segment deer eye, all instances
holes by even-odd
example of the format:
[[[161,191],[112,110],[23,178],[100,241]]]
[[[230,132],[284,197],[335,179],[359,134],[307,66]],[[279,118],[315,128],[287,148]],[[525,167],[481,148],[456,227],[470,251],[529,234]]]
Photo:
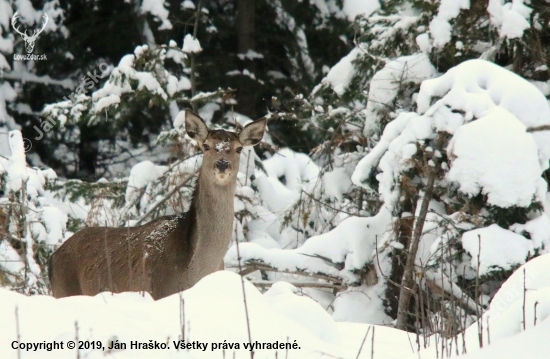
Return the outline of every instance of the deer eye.
[[[210,148],[210,146],[206,144],[203,144],[203,147],[204,151],[208,151]]]
[[[238,147],[237,149],[236,147],[236,152],[238,153],[242,153],[241,152],[243,149],[243,147]]]

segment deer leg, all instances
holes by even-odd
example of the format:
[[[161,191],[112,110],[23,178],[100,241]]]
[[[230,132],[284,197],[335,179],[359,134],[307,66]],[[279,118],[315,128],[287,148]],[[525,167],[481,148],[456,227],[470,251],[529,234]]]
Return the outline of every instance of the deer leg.
[[[49,269],[50,283],[53,297],[60,298],[70,296],[81,295],[83,294],[82,290],[78,276],[73,267],[65,267],[62,265],[58,265],[55,272],[53,269],[54,265],[53,261],[57,260],[56,259],[55,254],[50,258],[49,265]]]

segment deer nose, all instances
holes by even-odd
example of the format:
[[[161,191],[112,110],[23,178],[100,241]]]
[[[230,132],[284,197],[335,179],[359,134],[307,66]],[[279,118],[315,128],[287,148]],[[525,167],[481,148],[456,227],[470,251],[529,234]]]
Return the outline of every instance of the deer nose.
[[[225,159],[220,159],[215,163],[215,167],[221,172],[223,173],[227,169],[230,167],[230,163]]]

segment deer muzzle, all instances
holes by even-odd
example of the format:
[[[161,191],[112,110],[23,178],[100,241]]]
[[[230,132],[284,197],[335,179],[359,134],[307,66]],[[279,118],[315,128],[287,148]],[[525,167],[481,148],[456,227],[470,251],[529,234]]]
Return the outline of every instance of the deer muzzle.
[[[217,161],[216,160],[214,167],[219,170],[220,173],[225,173],[226,170],[230,168],[230,163],[225,159],[221,159]]]

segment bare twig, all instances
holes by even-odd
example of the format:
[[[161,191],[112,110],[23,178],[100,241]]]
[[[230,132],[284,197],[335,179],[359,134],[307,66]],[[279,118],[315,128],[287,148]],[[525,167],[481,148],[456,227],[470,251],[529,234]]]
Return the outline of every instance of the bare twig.
[[[75,321],[75,346],[77,353],[77,359],[80,359],[80,353],[78,345],[79,339],[78,325],[78,321]]]
[[[537,322],[537,307],[539,303],[537,300],[534,304],[534,326],[536,326]]]
[[[525,268],[523,268],[523,305],[522,309],[523,319],[523,330],[527,329],[526,328],[527,321],[525,319],[525,302],[527,295],[527,289],[525,286]]]
[[[443,284],[440,285],[437,281],[431,278],[425,277],[426,284],[426,288],[435,289],[444,297],[446,295],[457,300],[459,305],[469,314],[477,314],[477,307],[475,307],[479,304],[468,296],[462,291],[460,297],[453,290],[449,290],[445,289],[445,285]],[[449,282],[447,283],[452,283],[452,281],[446,277],[444,278]]]
[[[160,206],[173,196],[172,195],[189,182],[199,171],[199,169],[196,170],[191,174],[181,183],[177,185],[171,190],[160,200],[153,205],[149,210],[149,211],[139,218],[135,225],[136,226],[140,225],[146,219],[153,213],[157,210],[159,206]]]
[[[462,354],[467,354],[466,342],[465,337],[465,330],[462,330],[461,334],[462,338]],[[464,319],[463,328],[466,328],[467,317],[465,314]],[[465,279],[466,275],[465,272],[466,270],[465,265],[463,268],[463,273],[462,275]]]
[[[368,333],[369,333],[371,328],[372,328],[372,324],[367,330],[364,337],[358,352],[356,358],[357,359],[359,358],[361,352],[367,337]]]
[[[353,213],[340,209],[338,209],[314,197],[310,194],[305,191],[302,190],[303,193],[307,195],[310,199],[324,206],[337,212],[346,214],[351,216],[360,217],[368,217],[366,216],[361,215],[358,213]]]
[[[542,125],[540,126],[530,127],[526,129],[527,132],[531,132],[546,131],[550,131],[550,125]]]
[[[489,325],[489,316],[487,316],[487,345],[491,345],[491,327]]]
[[[197,79],[196,78],[196,55],[193,51],[190,55],[190,59],[191,63],[190,65],[191,69],[191,94],[193,98],[196,96]],[[193,36],[196,40],[197,37],[199,24],[202,8],[202,0],[199,0],[197,6],[197,11],[196,11],[194,27],[193,32]],[[198,112],[198,107],[196,101],[191,103],[194,112]]]
[[[181,340],[186,340],[185,333],[185,304],[182,292],[179,293],[180,301],[180,316],[181,336]],[[178,350],[179,352],[179,347]]]
[[[335,289],[339,291],[345,289],[346,287],[342,285],[334,284],[330,283],[316,282],[309,281],[305,282],[295,281],[287,281],[286,283],[292,284],[293,286],[301,288],[324,288]],[[258,280],[250,282],[259,287],[269,287],[278,282],[275,281],[262,280]]]
[[[336,285],[343,285],[343,279],[341,278],[331,276],[326,274],[312,273],[307,272],[299,270],[292,271],[288,270],[280,270],[274,267],[268,265],[264,263],[255,261],[247,261],[244,268],[240,268],[239,269],[239,275],[243,276],[259,270],[269,271],[282,273],[305,276],[318,279],[322,279],[327,281],[332,282]],[[240,267],[240,261],[238,266]]]
[[[122,210],[119,216],[118,223],[117,227],[121,227],[126,219],[128,211],[133,207],[140,201],[141,201],[143,194],[145,193],[146,187],[140,189],[139,193],[133,201],[125,206]]]
[[[478,300],[476,300],[477,315],[478,327],[478,336],[480,348],[483,348],[483,325],[481,316],[481,312],[479,307]],[[478,245],[477,266],[476,281],[475,290],[475,294],[476,298],[479,297],[479,292],[478,294],[479,286],[479,281],[480,265],[481,241],[481,237],[482,236],[478,235]]]
[[[15,309],[16,328],[16,332],[17,338],[18,343],[20,343],[20,334],[19,321],[18,310],[18,306],[16,306]],[[20,359],[21,359],[21,351],[19,346],[18,344],[17,353],[17,358]]]
[[[373,325],[372,329],[373,328],[372,338],[371,347],[371,359],[375,358],[374,357],[374,348],[375,332],[375,328]]]
[[[249,316],[246,297],[244,281],[244,277],[242,274],[240,278],[242,280],[241,281],[243,296],[245,311],[247,326],[248,335],[248,339],[250,346],[251,349],[252,347],[251,334]],[[240,254],[238,237],[236,236],[235,235],[235,239],[237,254],[237,258],[239,270],[239,272],[242,272],[241,263],[241,258]],[[251,359],[254,359],[254,351],[250,349],[250,353]]]

